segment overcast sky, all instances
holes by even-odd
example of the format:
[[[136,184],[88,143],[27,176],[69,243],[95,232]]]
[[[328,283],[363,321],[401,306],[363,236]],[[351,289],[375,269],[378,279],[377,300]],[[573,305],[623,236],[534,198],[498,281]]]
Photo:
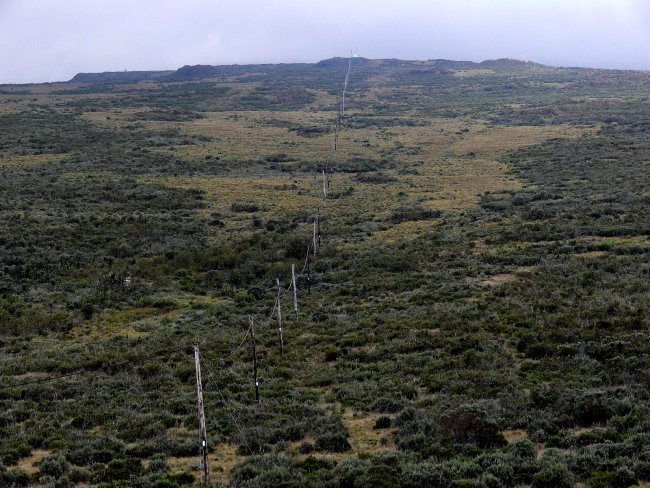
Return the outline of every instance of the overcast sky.
[[[345,56],[352,49],[363,57],[376,58],[481,60],[508,57],[535,61],[558,66],[586,66],[631,69],[650,69],[650,0],[0,0],[0,83],[65,80],[82,71],[174,69],[187,64],[215,64],[314,61],[335,56]]]

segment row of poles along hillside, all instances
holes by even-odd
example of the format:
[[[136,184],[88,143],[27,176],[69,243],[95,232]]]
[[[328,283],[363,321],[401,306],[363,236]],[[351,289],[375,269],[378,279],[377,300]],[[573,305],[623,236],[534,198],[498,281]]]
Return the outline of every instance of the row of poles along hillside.
[[[307,245],[305,260],[302,270],[297,274],[295,264],[291,264],[291,276],[289,285],[284,289],[278,277],[276,281],[275,302],[270,314],[266,326],[270,325],[274,317],[277,317],[279,337],[280,351],[283,355],[285,348],[282,307],[282,296],[286,293],[292,292],[293,304],[293,310],[297,320],[298,316],[298,279],[305,277],[307,284],[307,292],[310,293],[311,287],[310,256],[316,255],[321,245],[322,236],[321,231],[321,207],[318,207],[316,214],[313,219],[313,229],[311,243]],[[328,194],[341,127],[341,123],[345,110],[345,102],[351,69],[353,56],[351,55],[348,61],[347,71],[335,121],[334,137],[322,171],[322,209],[326,208]],[[200,351],[198,345],[194,345],[197,397],[197,410],[199,423],[200,449],[202,459],[203,477],[203,483],[209,483],[210,477],[210,469],[208,459],[208,445],[206,424],[203,401],[203,385],[201,375]],[[255,319],[250,315],[248,329],[239,345],[225,360],[230,360],[245,344],[249,339],[252,347],[255,401],[259,403],[260,395],[258,376],[257,344],[255,338]],[[8,390],[36,384],[47,383],[88,373],[86,368],[54,376],[30,380],[12,384],[0,386],[0,390]],[[153,359],[159,359],[162,354],[166,354],[173,351],[159,351],[158,353],[129,360],[121,364],[114,364],[113,367],[127,367]],[[124,281],[124,286],[128,287],[131,283],[131,277],[127,276]],[[178,348],[177,352],[185,351],[185,348]]]
[[[311,290],[311,281],[310,260],[312,255],[316,256],[322,242],[321,227],[321,207],[318,208],[312,222],[311,243],[307,245],[304,263],[301,271],[296,274],[296,265],[291,263],[291,274],[289,284],[286,288],[282,286],[280,279],[276,278],[275,302],[268,317],[267,326],[271,324],[274,318],[277,319],[280,353],[284,355],[285,347],[282,304],[282,298],[286,293],[291,293],[293,305],[293,312],[298,320],[298,280],[305,276],[308,294]],[[339,101],[335,124],[333,140],[328,153],[322,173],[322,210],[326,209],[330,183],[333,172],[333,165],[338,145],[342,119],[345,112],[345,102],[352,64],[352,54],[349,59],[341,96]],[[199,423],[199,430],[200,450],[202,461],[202,478],[205,485],[210,483],[210,469],[208,457],[208,441],[203,399],[203,390],[199,347],[195,344],[194,353],[196,376],[197,400],[197,411]],[[256,403],[260,401],[260,393],[258,373],[257,345],[255,337],[255,319],[250,315],[248,329],[238,347],[230,354],[229,359],[233,357],[249,339],[252,351],[253,369],[253,384]]]
[[[281,355],[285,353],[285,342],[283,321],[282,298],[285,294],[291,293],[293,304],[293,312],[298,320],[298,279],[306,278],[307,294],[311,292],[311,282],[310,259],[317,254],[322,242],[321,225],[321,214],[327,207],[328,192],[333,171],[333,165],[338,144],[342,120],[345,110],[345,101],[352,64],[352,54],[348,61],[348,65],[342,92],[338,107],[335,123],[334,137],[327,156],[322,172],[322,207],[318,207],[312,220],[313,226],[311,243],[307,245],[305,258],[302,269],[297,274],[295,263],[292,263],[290,280],[288,287],[283,287],[278,277],[275,283],[275,301],[265,326],[270,326],[274,318],[277,318],[280,350]],[[201,376],[201,357],[198,345],[194,345],[194,356],[196,375],[197,403],[197,411],[199,423],[200,451],[202,459],[202,479],[205,484],[209,484],[210,478],[210,468],[208,458],[208,441],[203,399],[203,384]],[[251,345],[253,362],[253,374],[255,401],[259,403],[260,395],[258,372],[257,343],[255,337],[255,319],[250,315],[248,328],[242,338],[241,342],[223,361],[230,361],[249,340]],[[21,387],[55,381],[88,373],[88,370],[82,369],[54,376],[30,380],[8,385],[0,386],[0,390],[14,389]],[[112,365],[114,367],[125,367],[154,359],[159,359],[162,354],[167,354],[173,351],[160,351],[157,353],[128,360],[122,364]],[[123,285],[129,287],[132,278],[128,277]],[[185,347],[176,350],[176,352],[186,351]]]

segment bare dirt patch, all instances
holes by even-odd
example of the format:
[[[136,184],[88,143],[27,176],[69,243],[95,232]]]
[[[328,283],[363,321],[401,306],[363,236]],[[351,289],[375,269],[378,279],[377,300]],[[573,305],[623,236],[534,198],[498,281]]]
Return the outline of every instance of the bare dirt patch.
[[[481,281],[481,285],[489,287],[495,287],[500,285],[518,280],[521,276],[534,271],[536,268],[536,266],[527,266],[523,267],[519,267],[514,273],[506,273],[495,275],[488,279]]]
[[[517,277],[515,274],[507,273],[502,273],[504,274],[499,274],[481,282],[481,286],[495,287],[505,283],[516,281]]]
[[[50,452],[45,450],[33,450],[31,455],[27,457],[20,460],[17,466],[22,469],[30,475],[37,473],[39,469],[38,466],[41,460],[49,456]]]

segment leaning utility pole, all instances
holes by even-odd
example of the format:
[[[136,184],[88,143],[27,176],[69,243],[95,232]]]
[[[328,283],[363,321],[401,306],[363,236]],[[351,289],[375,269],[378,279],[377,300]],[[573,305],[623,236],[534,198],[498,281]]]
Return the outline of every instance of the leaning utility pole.
[[[210,482],[210,471],[208,457],[207,434],[204,410],[202,385],[199,354],[199,349],[198,344],[194,346],[195,363],[197,390],[197,411],[199,423],[200,443],[200,450],[202,458],[203,476],[203,483],[207,486]]]
[[[298,309],[297,290],[295,272],[295,264],[292,263],[291,267],[292,275],[292,285],[293,291],[294,305],[294,309],[296,316],[296,320],[298,317]]]
[[[255,392],[255,399],[258,404],[259,402],[259,383],[257,375],[257,363],[256,344],[254,328],[254,321],[251,315],[249,318],[253,357],[253,369]]]
[[[280,283],[279,278],[276,278],[277,288],[277,294],[276,301],[278,312],[279,335],[280,341],[281,354],[285,353],[284,352],[283,328],[282,321],[281,297],[281,287]]]

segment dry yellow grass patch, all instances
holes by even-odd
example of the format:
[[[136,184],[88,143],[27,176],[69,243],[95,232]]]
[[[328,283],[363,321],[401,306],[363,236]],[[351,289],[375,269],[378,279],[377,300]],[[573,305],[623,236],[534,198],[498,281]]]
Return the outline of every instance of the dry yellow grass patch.
[[[519,268],[513,273],[505,273],[496,275],[486,280],[481,281],[481,286],[495,287],[505,283],[516,281],[521,275],[526,274],[532,272],[536,269],[536,266],[524,266]]]
[[[589,259],[597,258],[605,256],[608,254],[606,251],[592,251],[588,252],[575,254],[576,257],[584,258]]]
[[[371,100],[375,101],[379,99],[379,96],[385,94],[386,88],[379,88],[386,85],[391,82],[394,78],[388,75],[375,75],[368,78],[367,83],[369,84],[369,88],[366,89],[364,93],[364,98],[366,101]],[[354,100],[351,102],[354,103]]]
[[[378,231],[368,238],[366,242],[375,243],[391,243],[402,242],[415,239],[430,231],[442,221],[439,218],[434,220],[416,221],[410,221],[399,223],[386,230]]]
[[[547,139],[560,137],[567,138],[575,138],[587,132],[596,130],[570,126],[491,126],[484,123],[471,129],[449,147],[449,154],[466,154],[473,151],[477,156],[500,156],[506,151],[540,143]]]
[[[350,410],[343,413],[343,421],[349,432],[349,441],[354,455],[367,454],[374,454],[388,451],[395,450],[395,446],[393,438],[396,429],[374,429],[375,422],[381,416],[378,414],[370,414],[355,412]],[[386,445],[382,445],[381,438],[386,438],[390,440]]]
[[[586,236],[579,239],[582,241],[609,244],[609,245],[618,246],[632,245],[633,246],[650,246],[650,236],[643,236],[617,237]]]
[[[481,254],[488,251],[491,247],[485,242],[487,241],[483,238],[473,241],[474,246],[473,251],[474,254]]]
[[[308,89],[307,91],[314,96],[314,101],[310,104],[306,106],[307,109],[314,110],[320,110],[324,107],[330,106],[332,107],[336,107],[339,100],[339,95],[333,95],[324,90],[314,89]]]
[[[90,336],[93,337],[110,338],[115,337],[142,337],[148,335],[148,333],[135,330],[136,322],[144,319],[153,317],[164,313],[164,310],[153,307],[134,307],[103,315],[96,318],[91,322],[94,326]],[[85,332],[80,331],[79,333],[85,336],[89,335]]]
[[[459,69],[457,70],[453,70],[453,75],[458,78],[463,78],[481,76],[495,74],[494,70],[488,69],[469,69],[465,70]]]
[[[523,146],[536,144],[551,137],[576,137],[586,130],[567,126],[541,127],[524,127],[490,126],[486,122],[456,119],[433,118],[431,126],[393,128],[390,143],[397,141],[407,148],[419,148],[415,153],[398,155],[398,160],[407,163],[421,163],[416,167],[419,174],[407,178],[401,177],[398,185],[391,185],[395,190],[404,191],[412,198],[433,209],[442,210],[455,210],[474,206],[482,193],[521,188],[520,182],[508,174],[510,168],[498,160],[508,152]],[[350,146],[350,141],[343,139],[342,148]],[[379,144],[378,149],[385,148],[385,142]],[[356,137],[346,132],[347,139]]]
[[[356,157],[378,160],[388,151],[395,150],[395,161],[407,166],[417,164],[418,175],[399,176],[398,181],[382,185],[359,183],[349,174],[336,174],[332,181],[331,191],[354,187],[352,195],[328,202],[332,212],[341,218],[348,215],[385,217],[400,204],[399,193],[407,195],[409,199],[436,210],[456,210],[473,206],[484,192],[520,188],[520,183],[508,173],[509,167],[497,161],[507,151],[526,145],[538,143],[550,137],[575,137],[586,130],[572,127],[491,127],[486,122],[458,119],[432,118],[432,125],[421,127],[391,127],[389,132],[369,128],[357,129],[343,128],[336,157],[337,161],[348,161]],[[333,127],[333,113],[303,110],[290,112],[258,111],[219,112],[207,113],[205,118],[182,124],[182,130],[189,134],[214,136],[214,141],[176,148],[177,155],[199,161],[209,155],[218,155],[222,161],[264,161],[268,156],[282,154],[295,161],[324,161],[332,143],[332,133],[327,133],[311,138],[305,138],[285,128],[268,125],[274,121],[329,128]],[[303,176],[267,177],[259,173],[256,177],[160,178],[155,182],[175,187],[204,189],[209,207],[205,213],[217,212],[225,216],[226,223],[240,222],[234,229],[249,226],[251,216],[246,214],[233,215],[229,207],[235,200],[256,203],[265,209],[260,215],[267,217],[280,214],[289,215],[307,209],[312,211],[321,204],[320,175]],[[377,238],[396,241],[424,232],[435,222],[410,222],[377,234]],[[295,189],[281,190],[281,186],[297,185]]]
[[[211,471],[211,481],[217,483],[227,484],[231,473],[235,466],[245,460],[245,456],[237,454],[237,448],[236,444],[227,443],[220,444],[215,447],[214,451],[209,454],[209,460]],[[194,457],[168,457],[167,462],[172,471],[194,471],[196,474],[200,469],[200,465],[201,461],[198,455]]]
[[[0,157],[0,167],[19,167],[30,168],[62,161],[67,157],[67,154],[41,154],[37,155],[10,155],[6,157]]]
[[[431,329],[422,329],[416,330],[416,334],[417,333],[428,335],[436,335],[440,334],[441,330],[440,328],[435,328]]]
[[[521,184],[513,178],[506,176],[509,169],[506,165],[494,160],[476,159],[464,161],[455,161],[450,164],[435,166],[431,165],[422,170],[423,177],[418,178],[416,190],[413,192],[414,196],[425,199],[424,204],[429,207],[436,210],[455,210],[468,208],[473,206],[478,202],[480,195],[486,192],[495,192],[520,188]]]
[[[505,273],[503,274],[499,274],[481,282],[481,286],[495,287],[505,283],[512,282],[517,279],[516,275],[509,273]]]
[[[412,156],[413,160],[423,160],[424,164],[418,168],[420,175],[413,178],[414,187],[408,192],[414,197],[425,200],[424,204],[434,209],[449,210],[468,208],[476,204],[482,193],[521,188],[521,183],[508,174],[510,168],[498,160],[508,152],[523,146],[536,144],[551,137],[578,137],[585,129],[569,127],[493,127],[481,122],[466,122],[437,120],[432,127],[408,128],[409,141],[422,149],[419,154]]]
[[[203,217],[210,220],[212,213],[218,213],[227,226],[226,231],[250,232],[251,216],[257,215],[268,219],[279,216],[289,217],[307,211],[313,214],[322,203],[322,198],[319,192],[319,182],[317,178],[307,178],[295,179],[288,175],[284,177],[234,177],[226,176],[183,178],[164,177],[160,178],[148,178],[143,181],[184,189],[199,189],[205,192],[205,201],[207,205],[202,211]],[[257,205],[261,210],[253,213],[235,212],[230,208],[234,202]],[[215,228],[214,233],[223,233],[221,229]]]
[[[16,382],[21,381],[21,382],[26,381],[33,381],[38,380],[45,379],[56,376],[54,373],[44,372],[28,372],[18,375],[13,375],[12,377]]]
[[[31,455],[27,457],[20,460],[17,466],[22,469],[30,475],[32,475],[38,472],[38,465],[41,460],[49,456],[50,452],[46,450],[33,450]]]
[[[509,444],[515,443],[515,442],[526,439],[527,435],[526,431],[522,430],[509,430],[503,431],[501,433]]]
[[[331,135],[325,134],[311,138],[303,137],[285,127],[272,126],[273,121],[323,127],[334,130],[334,114],[325,112],[298,111],[290,112],[259,111],[207,112],[204,117],[184,124],[182,128],[185,133],[192,135],[201,135],[213,137],[213,141],[191,146],[181,146],[176,148],[177,154],[192,159],[199,159],[210,154],[218,155],[222,160],[262,160],[269,156],[282,153],[293,159],[309,160],[317,157],[324,161],[331,143]]]
[[[330,189],[331,193],[351,188],[355,190],[344,198],[329,200],[327,212],[342,221],[350,216],[357,218],[386,218],[407,199],[435,210],[449,211],[468,208],[476,204],[483,193],[521,188],[520,182],[508,174],[510,167],[498,161],[507,151],[526,145],[538,143],[550,137],[576,137],[586,129],[570,127],[493,127],[482,121],[437,118],[432,120],[432,125],[421,127],[390,127],[390,133],[374,129],[344,129],[336,156],[338,161],[348,161],[355,156],[378,161],[385,152],[395,150],[395,161],[417,169],[418,175],[400,175],[397,181],[385,184],[360,183],[351,174],[335,173]],[[205,118],[183,124],[183,130],[190,134],[215,136],[215,141],[177,148],[177,154],[197,161],[208,155],[219,155],[223,161],[264,161],[267,156],[281,153],[296,161],[323,161],[330,147],[333,136],[329,133],[307,139],[283,127],[270,126],[269,122],[279,120],[284,122],[326,127],[332,124],[332,113],[304,111],[284,112],[258,111],[208,113]],[[313,213],[321,204],[321,182],[319,174],[276,176],[259,171],[256,175],[176,178],[151,178],[144,180],[173,187],[202,189],[208,206],[203,212],[204,218],[209,219],[211,213],[218,213],[227,226],[225,232],[250,232],[251,214],[231,212],[232,202],[254,203],[263,209],[254,214],[266,218],[282,215],[294,215],[306,211]],[[368,241],[396,242],[416,238],[438,224],[435,220],[397,224],[389,229],[376,232]],[[220,235],[224,230],[214,229]]]
[[[393,437],[396,429],[392,428],[388,429],[375,429],[373,428],[377,420],[382,415],[374,413],[359,412],[349,409],[343,410],[341,404],[336,401],[332,401],[328,399],[332,393],[331,388],[324,388],[319,403],[320,406],[331,411],[342,411],[342,420],[348,431],[348,439],[351,446],[351,454],[357,456],[361,454],[370,454],[388,451],[395,450],[395,445]],[[341,460],[350,457],[350,452],[345,453],[329,453],[324,456],[332,459]],[[294,443],[294,451],[301,444],[306,441],[310,441],[310,439],[304,439]],[[389,440],[386,444],[382,445],[381,439],[385,437]]]
[[[340,453],[313,453],[305,455],[299,453],[300,446],[305,442],[313,444],[315,439],[308,437],[291,444],[290,449],[294,454],[303,459],[309,456],[328,459],[338,462],[340,462],[351,457],[358,457],[361,455],[371,455],[396,450],[393,436],[397,429],[372,429],[379,415],[377,414],[368,414],[349,411],[343,412],[343,421],[348,431],[348,440],[351,446],[351,451]],[[382,444],[382,438],[388,439],[388,443]],[[332,404],[322,404],[325,405],[332,406]]]
[[[167,457],[167,463],[171,471],[177,472],[184,471],[197,471],[197,467],[199,466],[201,461],[199,456],[194,456],[190,457]]]
[[[84,112],[81,117],[86,120],[94,124],[110,126],[114,126],[118,122],[125,122],[130,121],[131,117],[135,114],[144,110],[141,108],[125,108],[121,109],[115,109],[106,111]],[[141,121],[145,123],[149,121]]]

